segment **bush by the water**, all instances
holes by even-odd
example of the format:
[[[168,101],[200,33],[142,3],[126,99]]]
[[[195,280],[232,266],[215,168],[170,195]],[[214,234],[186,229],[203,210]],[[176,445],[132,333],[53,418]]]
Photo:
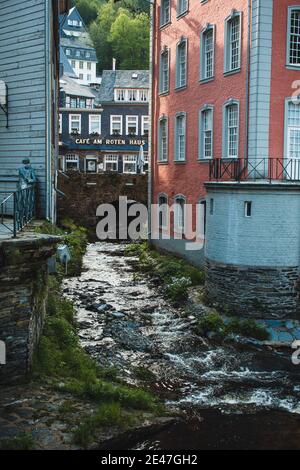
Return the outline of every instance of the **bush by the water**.
[[[85,253],[88,242],[87,230],[83,227],[77,226],[74,223],[71,219],[64,219],[59,227],[48,222],[44,223],[36,229],[37,233],[56,235],[63,237],[64,243],[66,243],[70,249],[71,255],[71,260],[68,265],[68,276],[75,276],[80,274],[82,267],[82,260]],[[61,274],[63,274],[61,265],[59,267]]]
[[[269,339],[269,335],[266,329],[255,321],[250,319],[246,320],[240,320],[236,318],[228,320],[227,324],[217,312],[213,312],[209,314],[202,317],[199,321],[196,328],[198,334],[202,335],[206,335],[210,333],[215,333],[216,337],[223,338],[232,334],[251,338],[259,340],[264,341]]]
[[[192,286],[204,285],[204,272],[181,259],[168,255],[160,253],[150,247],[147,242],[142,243],[137,243],[129,245],[126,250],[128,256],[139,256],[139,269],[143,272],[151,276],[159,279],[161,283],[165,288],[166,295],[172,300],[176,302],[186,300],[188,296],[188,288]]]

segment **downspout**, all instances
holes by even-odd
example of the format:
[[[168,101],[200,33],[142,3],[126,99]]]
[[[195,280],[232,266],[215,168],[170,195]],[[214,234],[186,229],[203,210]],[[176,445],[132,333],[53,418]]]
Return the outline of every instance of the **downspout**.
[[[46,36],[45,41],[45,59],[46,75],[45,79],[46,105],[46,144],[45,149],[46,153],[45,157],[46,161],[46,219],[51,220],[52,216],[51,212],[52,202],[52,197],[51,199],[52,191],[51,164],[51,104],[52,106],[51,99],[51,79],[50,75],[51,71],[50,28],[50,0],[45,0],[45,32]]]
[[[154,122],[153,109],[154,89],[153,91],[154,82],[153,78],[154,72],[154,41],[155,19],[156,15],[155,0],[150,0],[150,43],[149,66],[150,75],[149,88],[150,92],[149,103],[150,127],[149,132],[149,152],[148,181],[148,240],[151,245],[152,237],[152,222],[151,218],[152,212],[151,210],[153,193],[152,190],[152,185],[153,177],[152,179],[153,159],[153,136]]]
[[[247,51],[247,55],[246,78],[246,98],[245,121],[245,133],[244,156],[244,168],[248,167],[248,162],[249,140],[249,116],[250,102],[249,104],[250,96],[250,75],[251,69],[250,65],[251,57],[251,51],[252,29],[252,0],[248,0],[248,30]]]

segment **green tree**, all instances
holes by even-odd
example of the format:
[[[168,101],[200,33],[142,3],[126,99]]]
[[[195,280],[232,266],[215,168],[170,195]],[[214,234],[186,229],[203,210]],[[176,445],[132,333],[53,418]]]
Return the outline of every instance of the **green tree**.
[[[73,6],[76,6],[83,20],[87,27],[97,18],[98,12],[99,7],[106,1],[104,0],[73,0],[72,2]]]
[[[149,17],[146,13],[142,13],[132,16],[127,10],[121,9],[119,12],[117,17],[112,25],[108,40],[111,43],[113,52],[118,62],[118,67],[122,69],[149,69]]]

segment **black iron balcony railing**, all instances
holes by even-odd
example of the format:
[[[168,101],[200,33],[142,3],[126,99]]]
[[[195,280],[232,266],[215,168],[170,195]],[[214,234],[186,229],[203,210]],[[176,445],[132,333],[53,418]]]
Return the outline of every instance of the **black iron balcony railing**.
[[[209,177],[211,181],[245,181],[250,180],[254,181],[259,180],[267,180],[271,181],[275,180],[280,181],[289,181],[300,182],[300,159],[288,159],[283,157],[279,158],[253,158],[249,157],[248,159],[226,159],[216,158],[211,160],[209,170]]]
[[[36,199],[35,195],[36,191],[35,185],[32,185],[25,189],[19,189],[12,191],[0,191],[0,223],[6,230],[8,234],[12,234],[15,238],[18,232],[20,231],[34,218],[35,214]]]

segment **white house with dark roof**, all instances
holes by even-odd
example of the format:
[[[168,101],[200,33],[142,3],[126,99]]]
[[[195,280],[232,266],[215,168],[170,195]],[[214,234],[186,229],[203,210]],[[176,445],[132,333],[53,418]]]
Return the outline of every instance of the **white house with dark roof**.
[[[62,15],[60,19],[60,29],[61,47],[80,84],[87,85],[100,83],[100,79],[97,75],[97,57],[96,52],[88,32],[82,18],[79,13],[76,6],[69,11],[67,15]]]

